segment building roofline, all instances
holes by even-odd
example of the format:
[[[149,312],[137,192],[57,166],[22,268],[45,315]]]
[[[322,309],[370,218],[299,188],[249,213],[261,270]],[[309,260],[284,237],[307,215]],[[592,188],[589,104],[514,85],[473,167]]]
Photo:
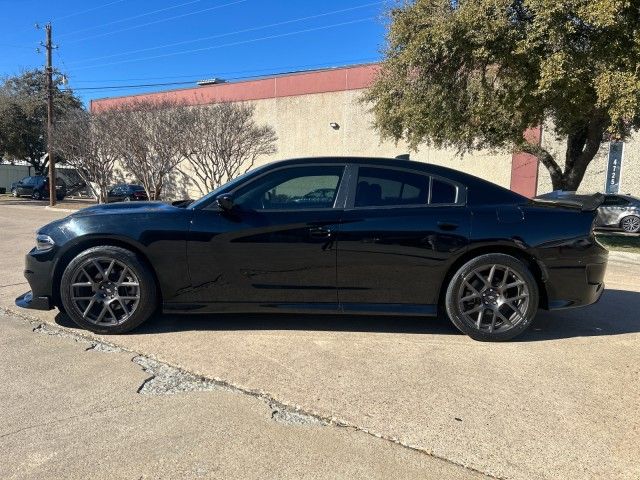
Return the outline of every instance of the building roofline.
[[[122,96],[100,98],[90,100],[90,110],[108,108],[123,104],[134,99],[169,99],[183,102],[191,105],[204,104],[228,101],[240,101],[255,100],[360,89],[367,88],[372,82],[380,67],[378,63],[366,63],[353,65],[289,72],[278,73],[235,82],[229,82],[203,86],[198,86]]]

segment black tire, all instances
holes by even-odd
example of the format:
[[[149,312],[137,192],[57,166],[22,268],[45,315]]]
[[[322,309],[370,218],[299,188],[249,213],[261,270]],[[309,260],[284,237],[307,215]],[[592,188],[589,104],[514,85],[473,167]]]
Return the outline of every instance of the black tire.
[[[135,253],[123,248],[112,246],[97,246],[84,251],[75,257],[67,266],[63,274],[60,284],[60,295],[64,309],[70,318],[81,327],[96,333],[105,334],[118,334],[130,331],[149,319],[157,309],[157,292],[155,279],[149,267]],[[99,261],[106,262],[113,260],[120,265],[126,266],[137,280],[138,284],[138,300],[130,315],[120,323],[109,324],[97,323],[86,318],[78,305],[72,298],[72,282],[76,279],[87,262]]]
[[[123,202],[127,202],[131,201],[131,198],[128,196],[127,196],[123,198]]]
[[[539,292],[537,283],[533,275],[523,262],[510,255],[496,253],[480,255],[461,266],[450,281],[446,291],[445,306],[449,318],[458,329],[472,338],[481,341],[504,341],[512,339],[526,330],[534,320],[539,305]],[[483,272],[488,272],[487,277],[483,279]]]
[[[634,215],[630,215],[622,218],[620,222],[620,226],[624,232],[629,233],[636,233],[640,232],[640,217]]]
[[[11,191],[12,196],[16,198],[18,197],[17,190],[16,188],[13,188]]]
[[[41,192],[37,190],[32,193],[32,198],[35,200],[42,200],[43,197]]]

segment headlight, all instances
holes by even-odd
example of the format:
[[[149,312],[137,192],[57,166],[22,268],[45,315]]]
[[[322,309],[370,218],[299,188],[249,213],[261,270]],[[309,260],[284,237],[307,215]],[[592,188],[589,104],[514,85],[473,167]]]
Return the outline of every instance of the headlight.
[[[55,245],[55,243],[51,237],[47,235],[41,234],[36,235],[36,250],[42,252],[51,250]]]

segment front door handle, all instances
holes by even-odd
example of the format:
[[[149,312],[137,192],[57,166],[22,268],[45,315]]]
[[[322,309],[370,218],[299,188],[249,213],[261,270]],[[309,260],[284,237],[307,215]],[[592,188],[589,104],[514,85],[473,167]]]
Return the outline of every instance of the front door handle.
[[[447,222],[437,222],[437,225],[441,230],[446,231],[452,231],[457,229],[458,228],[458,224]]]
[[[332,233],[331,229],[330,228],[322,227],[313,227],[309,228],[309,234],[311,238],[325,239],[331,237]]]

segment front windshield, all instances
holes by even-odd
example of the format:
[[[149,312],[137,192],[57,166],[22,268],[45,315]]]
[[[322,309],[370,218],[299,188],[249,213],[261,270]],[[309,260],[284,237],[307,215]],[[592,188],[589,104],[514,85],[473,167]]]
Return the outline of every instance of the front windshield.
[[[266,165],[253,169],[251,169],[243,174],[224,184],[217,188],[211,192],[192,203],[188,208],[200,208],[201,206],[205,206],[210,203],[211,200],[221,193],[225,191],[233,190],[236,186],[244,181],[248,177],[262,170]]]

